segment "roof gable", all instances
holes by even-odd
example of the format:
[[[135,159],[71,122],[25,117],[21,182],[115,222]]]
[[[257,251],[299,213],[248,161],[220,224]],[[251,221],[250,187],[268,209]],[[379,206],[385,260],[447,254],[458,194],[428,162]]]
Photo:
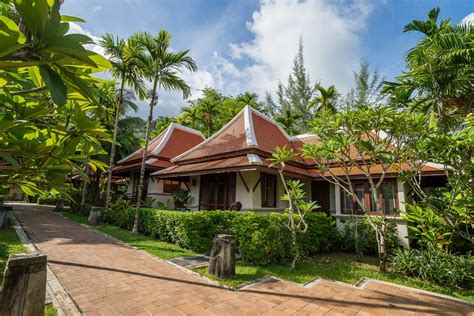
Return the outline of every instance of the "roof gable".
[[[171,123],[165,130],[152,140],[150,142],[147,148],[147,157],[151,156],[169,160],[177,155],[202,142],[205,138],[201,132],[191,128],[175,123]],[[129,163],[141,158],[143,154],[143,148],[141,148],[130,155],[117,162],[118,165]]]

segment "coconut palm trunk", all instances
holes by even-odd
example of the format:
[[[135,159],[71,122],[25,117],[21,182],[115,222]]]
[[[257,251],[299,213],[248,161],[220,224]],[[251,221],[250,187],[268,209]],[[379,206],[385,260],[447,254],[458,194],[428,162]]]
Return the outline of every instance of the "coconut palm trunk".
[[[169,32],[162,30],[154,37],[147,33],[138,33],[135,38],[137,45],[134,55],[141,65],[146,79],[154,83],[150,96],[151,98],[145,140],[145,145],[142,157],[137,199],[133,229],[132,233],[138,233],[138,229],[141,201],[142,198],[147,154],[147,150],[153,117],[153,109],[157,102],[158,98],[158,91],[161,87],[166,91],[181,91],[183,94],[183,98],[187,98],[190,92],[190,88],[180,76],[183,67],[191,71],[196,71],[197,67],[193,59],[187,55],[189,50],[180,51],[175,53],[169,51],[171,36]]]
[[[141,202],[143,191],[145,171],[146,167],[145,165],[147,157],[147,148],[149,143],[149,139],[151,127],[153,119],[153,109],[155,105],[158,98],[157,94],[158,78],[156,75],[153,87],[151,99],[149,107],[149,112],[147,121],[147,125],[145,139],[145,143],[143,152],[142,157],[140,173],[137,197],[136,207],[133,226],[132,233],[138,233],[139,212],[140,210]]]
[[[109,207],[112,176],[112,169],[114,162],[116,150],[116,144],[118,129],[119,118],[120,114],[120,110],[122,106],[123,100],[123,92],[125,84],[124,76],[122,76],[122,80],[116,107],[115,114],[115,118],[113,134],[113,138],[111,146],[110,159],[109,163],[108,176],[107,184],[106,188],[105,209],[104,211],[106,215]]]

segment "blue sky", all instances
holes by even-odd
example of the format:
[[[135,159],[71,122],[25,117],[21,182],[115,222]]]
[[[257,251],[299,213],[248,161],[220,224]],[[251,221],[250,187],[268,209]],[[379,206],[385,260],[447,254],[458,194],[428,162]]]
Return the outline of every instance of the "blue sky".
[[[403,26],[414,19],[425,19],[429,10],[438,5],[441,9],[441,18],[450,17],[455,24],[467,16],[474,20],[474,0],[383,0],[379,1],[359,0],[283,0],[279,1],[267,0],[182,0],[178,1],[168,0],[66,0],[62,7],[63,14],[78,16],[85,19],[87,23],[74,26],[72,30],[98,37],[108,32],[125,38],[137,31],[155,33],[160,29],[165,29],[173,33],[172,48],[176,50],[191,49],[191,56],[197,61],[199,68],[197,73],[184,75],[192,87],[193,98],[198,97],[202,88],[209,86],[217,88],[228,94],[236,95],[245,91],[255,92],[262,96],[266,90],[273,93],[279,80],[285,82],[290,70],[300,35],[304,40],[306,65],[313,82],[319,81],[324,85],[334,84],[342,92],[350,91],[353,80],[352,74],[361,60],[369,62],[372,68],[376,68],[388,79],[392,79],[404,69],[404,53],[415,44],[420,35],[403,33]],[[176,115],[185,103],[178,94],[163,92],[157,110],[157,115]],[[145,116],[146,110],[143,105],[137,115]]]

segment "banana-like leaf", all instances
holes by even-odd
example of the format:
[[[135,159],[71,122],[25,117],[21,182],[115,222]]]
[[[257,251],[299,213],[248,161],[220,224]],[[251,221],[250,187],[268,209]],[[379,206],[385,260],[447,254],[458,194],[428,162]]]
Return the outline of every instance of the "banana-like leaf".
[[[53,101],[58,105],[61,106],[65,104],[67,100],[67,89],[62,79],[50,66],[46,65],[40,65],[39,70],[40,74],[49,90],[50,90]]]

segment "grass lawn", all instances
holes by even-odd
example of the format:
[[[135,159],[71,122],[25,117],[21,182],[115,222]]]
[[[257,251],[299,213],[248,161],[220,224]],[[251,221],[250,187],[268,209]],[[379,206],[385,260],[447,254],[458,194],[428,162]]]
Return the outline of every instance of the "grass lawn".
[[[179,257],[192,256],[196,255],[196,253],[190,250],[184,249],[174,244],[163,242],[153,238],[142,235],[136,235],[127,230],[111,225],[99,225],[95,226],[88,226],[94,229],[98,230],[124,242],[130,245],[138,248],[162,259],[167,260]],[[81,224],[87,224],[87,217],[82,215],[67,213],[66,212],[61,214],[70,220],[71,220]]]
[[[9,255],[18,253],[22,253],[27,252],[27,248],[22,244],[17,235],[13,227],[5,230],[0,230],[0,286],[3,280],[4,271]],[[45,309],[44,312],[46,316],[53,316],[58,315],[54,307],[50,305],[45,305]]]
[[[9,255],[19,253],[26,252],[27,250],[25,246],[21,243],[14,229],[10,228],[5,230],[0,230],[0,284],[2,283],[5,266],[7,262]]]
[[[290,270],[288,266],[272,265],[265,267],[256,266],[239,260],[236,265],[236,276],[226,280],[218,279],[208,274],[206,267],[200,268],[193,270],[223,284],[235,287],[239,287],[246,283],[262,277],[270,275],[283,279],[298,283],[306,283],[318,277],[326,279],[345,282],[351,284],[356,284],[361,278],[366,277],[430,291],[452,296],[470,301],[474,301],[474,290],[468,290],[449,288],[404,276],[398,273],[392,272],[383,273],[378,270],[378,262],[377,258],[371,257],[365,257],[359,260],[354,255],[343,253],[334,253],[317,256],[318,257],[300,262],[294,270]]]

